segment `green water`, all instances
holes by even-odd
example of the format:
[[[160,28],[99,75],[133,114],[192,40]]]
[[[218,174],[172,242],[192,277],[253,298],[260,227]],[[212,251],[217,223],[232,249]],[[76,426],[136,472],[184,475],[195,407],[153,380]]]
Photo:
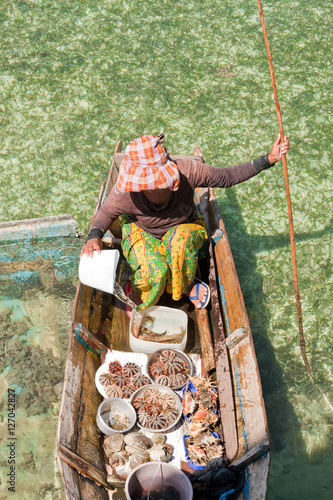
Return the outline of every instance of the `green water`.
[[[101,180],[107,171],[117,139],[125,143],[140,134],[165,132],[165,145],[172,152],[191,153],[195,145],[200,145],[207,163],[226,167],[266,153],[278,130],[266,54],[256,0],[184,2],[100,1],[2,0],[0,8],[0,107],[1,129],[0,164],[2,173],[0,217],[1,221],[68,213],[78,220],[80,231],[86,232]],[[324,397],[312,391],[300,355],[288,231],[288,221],[282,169],[279,165],[244,184],[217,194],[228,232],[253,332],[263,387],[272,444],[272,459],[268,500],[331,498],[333,490],[332,411]],[[325,0],[263,1],[285,131],[292,143],[288,164],[296,238],[299,280],[308,357],[316,384],[328,399],[332,402],[332,205],[331,147],[332,127],[331,96],[332,6]],[[34,441],[37,434],[36,430],[25,434],[32,443],[20,455],[23,471],[18,481],[21,491],[19,498],[62,498],[61,488],[54,476],[54,466],[45,462]],[[62,364],[68,344],[65,338],[54,355]],[[70,322],[70,300],[67,295],[64,322]],[[47,429],[47,412],[39,414],[43,426]],[[24,488],[32,479],[36,493]],[[49,298],[44,292],[37,296],[40,302]],[[7,498],[3,482],[0,498]],[[54,437],[50,430],[47,447]],[[55,408],[59,397],[53,393]],[[62,307],[57,303],[48,309]]]

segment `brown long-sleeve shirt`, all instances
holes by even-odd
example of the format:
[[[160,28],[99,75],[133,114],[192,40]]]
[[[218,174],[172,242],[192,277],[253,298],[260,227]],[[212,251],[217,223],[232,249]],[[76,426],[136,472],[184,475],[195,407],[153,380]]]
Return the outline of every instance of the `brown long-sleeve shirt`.
[[[172,227],[178,224],[194,222],[198,216],[197,210],[194,200],[194,191],[196,187],[214,187],[227,188],[242,182],[256,175],[262,170],[271,167],[267,155],[253,161],[227,168],[213,167],[195,160],[184,159],[172,160],[177,164],[180,174],[180,188],[176,191],[172,191],[167,205],[160,210],[150,204],[145,198],[142,192],[120,192],[115,185],[96,216],[92,230],[88,235],[88,239],[95,237],[101,238],[114,220],[120,215],[127,213],[131,214],[132,220],[142,229],[153,236],[160,239]]]

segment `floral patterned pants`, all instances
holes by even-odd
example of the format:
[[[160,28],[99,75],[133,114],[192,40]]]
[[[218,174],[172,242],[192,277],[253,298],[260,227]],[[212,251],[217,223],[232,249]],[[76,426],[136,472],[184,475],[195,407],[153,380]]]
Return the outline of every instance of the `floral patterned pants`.
[[[123,253],[133,272],[129,279],[134,290],[140,297],[143,302],[136,309],[141,310],[157,303],[164,290],[171,294],[174,300],[179,300],[187,291],[195,277],[198,259],[205,255],[205,243],[208,238],[203,218],[201,217],[193,223],[177,225],[167,231],[161,240],[152,236],[138,227],[126,213],[121,219],[122,231],[122,247]]]

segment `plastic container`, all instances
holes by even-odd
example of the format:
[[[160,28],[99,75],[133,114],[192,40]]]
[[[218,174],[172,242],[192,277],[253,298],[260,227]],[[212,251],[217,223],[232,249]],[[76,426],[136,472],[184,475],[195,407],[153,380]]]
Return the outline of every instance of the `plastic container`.
[[[152,306],[144,310],[144,316],[149,316],[156,320],[157,328],[158,329],[154,330],[155,325],[152,325],[151,329],[153,332],[162,333],[158,327],[158,323],[164,325],[163,329],[169,325],[171,329],[179,327],[181,330],[185,330],[182,341],[181,343],[173,343],[148,341],[136,338],[132,333],[133,314],[131,315],[129,336],[130,346],[133,352],[137,352],[151,354],[160,349],[176,349],[184,352],[186,346],[187,338],[188,318],[186,313],[180,310],[166,307],[164,306]]]
[[[148,462],[133,469],[127,478],[125,484],[125,493],[127,500],[133,500],[145,490],[147,492],[152,494],[154,490],[160,490],[164,487],[168,487],[169,486],[175,488],[179,494],[181,500],[192,500],[193,496],[193,489],[190,481],[184,473],[176,467],[168,463],[152,462]]]
[[[116,249],[111,249],[109,250],[101,250],[100,255],[94,250],[93,257],[89,257],[85,254],[81,257],[79,265],[79,278],[82,284],[86,285],[99,290],[112,294],[114,289],[114,285],[116,276],[116,271],[120,255],[119,251]]]
[[[185,441],[185,439],[189,437],[189,435],[184,435],[183,438],[183,443],[185,454],[186,459],[189,466],[190,467],[194,470],[203,470],[206,466],[208,464],[198,465],[191,461],[190,456],[189,456]],[[215,438],[220,439],[220,437],[216,432],[212,431],[211,433]]]
[[[128,432],[134,425],[136,421],[136,414],[135,410],[130,403],[119,398],[106,398],[100,405],[97,413],[96,420],[99,430],[106,435],[111,435],[115,434]],[[110,410],[115,414],[119,413],[124,414],[128,417],[129,421],[129,425],[125,429],[117,430],[112,427],[105,422],[109,419]]]

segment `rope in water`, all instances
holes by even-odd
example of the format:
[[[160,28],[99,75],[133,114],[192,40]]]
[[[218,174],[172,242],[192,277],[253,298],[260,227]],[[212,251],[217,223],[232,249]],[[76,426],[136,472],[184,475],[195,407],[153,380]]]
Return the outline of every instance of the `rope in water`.
[[[315,385],[307,357],[306,352],[306,347],[303,329],[302,314],[300,297],[298,284],[297,267],[296,252],[294,232],[292,210],[289,186],[289,182],[287,164],[286,155],[282,155],[282,159],[284,174],[288,213],[292,260],[294,286],[297,309],[299,328],[300,344],[302,356],[305,365],[310,379],[313,385]],[[267,34],[263,13],[262,5],[260,0],[257,0],[267,53],[273,89],[278,120],[281,142],[282,144],[284,136],[281,112],[277,93],[272,60]]]

